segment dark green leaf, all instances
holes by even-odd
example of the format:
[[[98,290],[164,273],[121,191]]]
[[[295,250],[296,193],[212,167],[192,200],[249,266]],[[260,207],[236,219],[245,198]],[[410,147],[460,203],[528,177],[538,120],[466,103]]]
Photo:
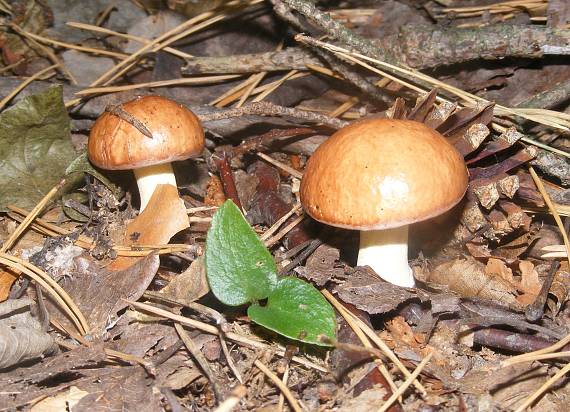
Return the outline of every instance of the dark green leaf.
[[[12,107],[0,113],[0,211],[5,211],[8,204],[14,204],[24,208],[31,209],[54,186],[63,178],[67,165],[77,156],[70,141],[70,121],[62,97],[62,88],[57,85],[38,94],[24,98]]]
[[[247,222],[233,201],[227,200],[218,210],[214,216],[207,236],[206,249],[206,269],[209,284],[214,295],[224,304],[236,306],[266,298],[277,283],[277,271],[273,258]]]
[[[280,280],[277,286],[269,296],[266,306],[255,304],[249,307],[248,316],[255,322],[267,328],[292,339],[319,345],[326,345],[318,340],[318,335],[323,335],[333,340],[335,339],[336,322],[334,311],[318,290],[311,285],[299,279],[291,277],[287,277]]]

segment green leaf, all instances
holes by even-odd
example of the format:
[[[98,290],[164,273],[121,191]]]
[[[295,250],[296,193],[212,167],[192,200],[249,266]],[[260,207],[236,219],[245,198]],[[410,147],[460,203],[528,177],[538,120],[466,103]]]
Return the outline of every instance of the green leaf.
[[[55,86],[37,94],[25,98],[0,114],[0,211],[6,211],[7,204],[12,204],[29,209],[33,208],[46,193],[61,180],[65,173],[66,167],[77,156],[70,141],[70,120],[64,105],[61,86]]]
[[[206,244],[206,269],[209,284],[214,295],[224,304],[236,306],[266,298],[275,287],[277,283],[277,271],[273,258],[247,222],[238,208],[232,201],[227,200],[217,211],[213,218],[211,226],[208,232]]]
[[[318,335],[324,335],[333,340],[335,339],[336,321],[334,310],[318,290],[311,285],[299,279],[292,277],[287,277],[280,280],[277,286],[269,296],[266,306],[255,304],[248,308],[248,316],[255,322],[267,328],[292,339],[324,346],[329,346],[318,340]]]

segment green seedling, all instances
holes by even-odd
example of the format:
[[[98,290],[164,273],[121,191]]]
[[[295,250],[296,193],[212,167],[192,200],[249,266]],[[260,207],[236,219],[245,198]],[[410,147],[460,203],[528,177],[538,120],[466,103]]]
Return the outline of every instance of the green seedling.
[[[270,253],[247,222],[240,211],[232,201],[228,200],[218,210],[214,216],[207,238],[205,259],[207,276],[212,292],[222,303],[232,306],[250,304],[247,313],[251,320],[264,327],[289,338],[312,344],[329,345],[319,340],[319,335],[326,337],[328,342],[335,339],[336,324],[334,311],[318,290],[308,283],[293,277],[278,278],[276,266]]]

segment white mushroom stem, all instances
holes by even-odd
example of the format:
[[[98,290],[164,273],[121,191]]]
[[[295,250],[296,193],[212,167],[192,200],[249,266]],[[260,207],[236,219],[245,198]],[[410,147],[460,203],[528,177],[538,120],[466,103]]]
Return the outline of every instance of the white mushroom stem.
[[[405,287],[414,287],[415,283],[412,271],[408,264],[408,225],[400,227],[386,230],[360,231],[360,242],[359,253],[357,262],[358,266],[369,266],[382,278],[390,283]]]
[[[177,187],[176,179],[170,162],[161,164],[134,169],[134,172],[139,190],[140,200],[140,213],[145,209],[157,186],[161,184],[169,184]]]

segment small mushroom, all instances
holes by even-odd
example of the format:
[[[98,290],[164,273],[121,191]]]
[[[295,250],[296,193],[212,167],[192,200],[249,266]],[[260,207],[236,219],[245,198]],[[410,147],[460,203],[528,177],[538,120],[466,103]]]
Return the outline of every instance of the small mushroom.
[[[197,117],[189,110],[182,105],[161,96],[143,96],[121,105],[118,110],[105,111],[96,121],[91,131],[88,144],[88,155],[91,162],[102,169],[115,170],[133,169],[136,178],[140,196],[140,213],[144,210],[158,184],[168,184],[177,186],[171,163],[200,155],[204,147],[204,132]],[[143,131],[151,133],[146,136]]]
[[[333,226],[360,231],[360,245],[357,264],[361,266],[368,265],[382,278],[391,283],[409,288],[415,285],[413,274],[408,264],[408,225],[437,216],[449,210],[461,200],[466,191],[468,182],[468,172],[462,156],[442,135],[421,123],[406,120],[372,119],[354,123],[336,132],[316,150],[308,162],[302,179],[300,191],[301,201],[308,214],[316,220]]]

